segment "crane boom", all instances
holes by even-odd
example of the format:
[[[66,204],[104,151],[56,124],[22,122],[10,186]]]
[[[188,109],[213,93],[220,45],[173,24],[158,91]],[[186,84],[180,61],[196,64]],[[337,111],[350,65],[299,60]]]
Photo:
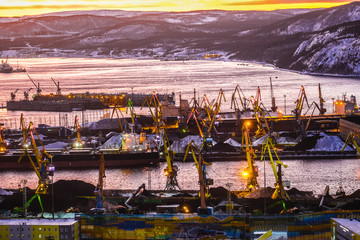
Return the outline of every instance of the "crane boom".
[[[42,90],[40,88],[40,84],[39,82],[37,86],[36,84],[32,78],[27,74],[28,77],[31,81],[37,90],[37,95],[39,96],[40,95]]]

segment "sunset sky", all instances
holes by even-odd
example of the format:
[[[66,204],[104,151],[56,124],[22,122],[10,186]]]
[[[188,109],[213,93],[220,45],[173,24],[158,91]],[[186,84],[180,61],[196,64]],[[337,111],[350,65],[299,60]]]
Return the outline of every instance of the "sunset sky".
[[[215,9],[230,10],[269,10],[295,8],[318,8],[329,7],[346,4],[350,1],[334,0],[106,0],[102,1],[96,0],[1,0],[0,7],[0,16],[16,16],[33,15],[52,12],[78,10],[111,9],[134,11],[180,11],[203,10]]]

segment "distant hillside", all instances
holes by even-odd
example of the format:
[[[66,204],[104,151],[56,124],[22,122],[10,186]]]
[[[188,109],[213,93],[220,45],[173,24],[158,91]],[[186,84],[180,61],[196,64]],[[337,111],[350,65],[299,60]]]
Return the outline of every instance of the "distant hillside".
[[[271,63],[279,67],[307,72],[352,75],[360,76],[359,57],[359,40],[360,2],[354,2],[349,4],[333,8],[316,10],[303,9],[266,11],[224,11],[216,10],[210,11],[176,12],[142,12],[112,11],[106,10],[65,12],[17,18],[0,18],[0,53],[2,58],[8,56],[29,57],[46,57],[50,56],[67,57],[103,57],[126,58],[152,58],[171,59],[180,58],[201,59],[207,54],[212,53],[221,54],[221,60],[247,60]]]

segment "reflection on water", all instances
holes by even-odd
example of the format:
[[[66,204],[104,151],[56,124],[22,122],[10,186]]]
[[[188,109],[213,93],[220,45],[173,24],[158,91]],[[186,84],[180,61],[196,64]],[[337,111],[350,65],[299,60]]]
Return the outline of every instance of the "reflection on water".
[[[332,113],[332,98],[341,97],[342,93],[357,94],[354,90],[360,88],[360,80],[351,78],[335,78],[310,76],[274,69],[273,67],[250,63],[245,65],[238,62],[204,61],[183,61],[133,60],[105,59],[59,58],[44,58],[42,59],[13,59],[12,62],[18,62],[27,69],[27,73],[0,74],[2,81],[0,104],[5,104],[10,98],[10,93],[19,88],[15,99],[23,99],[23,91],[34,87],[26,74],[30,75],[40,86],[44,93],[56,93],[56,87],[50,78],[59,81],[63,93],[92,92],[121,93],[119,92],[150,93],[154,91],[160,93],[176,93],[178,103],[178,93],[181,92],[182,98],[190,100],[193,96],[193,91],[195,87],[200,98],[205,93],[211,101],[216,98],[220,88],[224,89],[226,100],[222,105],[222,111],[230,111],[231,95],[238,83],[246,96],[249,97],[256,94],[256,87],[261,86],[262,100],[265,106],[269,108],[271,104],[269,78],[272,78],[275,98],[279,109],[286,110],[288,114],[295,108],[295,101],[301,86],[304,85],[309,102],[318,101],[318,82],[322,88],[322,93],[328,113]],[[359,185],[359,165],[356,160],[324,160],[308,161],[294,160],[285,162],[288,166],[284,171],[284,178],[291,181],[292,186],[300,189],[321,193],[326,185],[330,185],[330,192],[334,193],[341,183],[347,193],[352,193]],[[151,168],[150,174],[146,168],[130,169],[114,169],[106,171],[105,188],[124,189],[135,189],[144,182],[150,189],[164,189],[166,180],[162,173],[166,163],[162,163],[159,167]],[[214,179],[214,186],[224,186],[228,183],[232,184],[231,189],[244,189],[245,181],[239,177],[239,172],[245,167],[246,161],[241,162],[214,163],[207,168],[208,176]],[[37,184],[37,178],[34,172],[0,172],[1,181],[0,187],[7,188],[17,188],[21,179],[27,179],[29,187],[34,188]],[[184,189],[197,189],[197,172],[193,163],[177,163],[181,169],[178,176],[179,185]],[[62,179],[68,180],[77,179],[96,184],[98,173],[95,169],[82,171],[56,171],[54,181]],[[25,112],[25,118],[29,121],[41,117],[49,124],[49,121],[56,123],[65,114],[51,113]],[[256,163],[262,168],[259,174],[259,182],[262,187],[265,171],[267,184],[272,185],[275,180],[270,166],[266,163],[264,172],[264,163]],[[1,121],[9,117],[13,126],[19,126],[20,112],[9,112],[4,109],[0,109]],[[74,112],[67,115],[69,124],[73,122],[74,116],[79,115],[81,122],[82,112]],[[94,120],[100,118],[104,112],[93,113]],[[35,93],[34,88],[30,94]]]
[[[360,186],[359,176],[360,168],[357,159],[348,159],[346,160],[286,160],[282,161],[288,166],[283,171],[284,175],[282,179],[291,181],[291,186],[301,190],[312,191],[317,194],[322,193],[326,185],[330,185],[330,193],[333,195],[341,184],[348,195],[352,193]],[[162,172],[167,163],[160,163],[159,166],[130,169],[107,169],[104,187],[107,189],[137,189],[142,183],[146,184],[147,189],[158,190],[164,189],[166,184],[166,179]],[[246,161],[239,162],[215,162],[207,167],[207,171],[208,177],[214,179],[214,187],[222,186],[226,188],[226,184],[231,183],[231,190],[240,190],[245,188],[246,184],[245,179],[242,179],[240,173],[247,165]],[[175,163],[181,168],[178,174],[178,181],[181,188],[185,190],[191,190],[198,189],[198,177],[196,168],[194,163],[186,163],[179,162]],[[0,187],[13,189],[18,188],[21,179],[27,179],[29,188],[35,188],[37,185],[37,178],[34,172],[1,172],[0,175],[3,180]],[[96,185],[98,178],[98,170],[80,170],[64,171],[55,171],[54,181],[61,180],[81,180]],[[268,161],[264,162],[257,161],[256,164],[260,169],[258,180],[260,186],[264,187],[264,173],[265,173],[267,186],[274,187],[275,179],[271,167]]]

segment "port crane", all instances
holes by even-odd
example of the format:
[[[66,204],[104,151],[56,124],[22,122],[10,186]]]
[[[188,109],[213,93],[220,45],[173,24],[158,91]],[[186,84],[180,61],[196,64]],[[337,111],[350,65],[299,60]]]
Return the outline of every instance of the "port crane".
[[[209,189],[208,185],[213,185],[213,179],[209,178],[206,177],[206,166],[211,164],[206,162],[205,162],[201,153],[194,143],[194,141],[191,141],[188,145],[186,150],[185,153],[183,161],[185,161],[189,152],[190,151],[191,151],[194,161],[198,171],[200,188],[200,194],[199,192],[201,202],[200,211],[205,211],[207,210],[206,203],[206,198],[210,196]],[[196,155],[197,153],[198,157],[197,159]]]
[[[356,138],[360,139],[359,133],[358,132],[354,132],[350,131],[344,143],[344,145],[341,150],[341,152],[343,152],[346,146],[350,144],[351,142],[352,144],[356,149],[360,157],[360,149],[357,143],[355,138]]]
[[[272,82],[272,78],[270,76],[270,86],[271,94],[272,106],[271,108],[272,112],[276,112],[277,110],[277,106],[276,106],[274,94]]]
[[[100,157],[99,166],[99,172],[98,183],[94,192],[96,196],[96,203],[97,201],[96,207],[90,210],[90,211],[98,214],[100,213],[104,213],[105,211],[105,209],[103,205],[103,191],[104,179],[106,178],[105,173],[105,161],[103,152],[99,152],[101,153]]]
[[[116,113],[118,120],[121,132],[124,132],[124,128],[122,123],[121,118],[123,119],[125,119],[123,114],[119,106],[117,105],[115,105],[112,112],[110,120],[111,119],[113,119],[113,115]],[[120,116],[121,114],[121,117]]]
[[[42,91],[40,88],[40,84],[39,81],[37,85],[32,78],[27,74],[28,77],[31,81],[35,87],[37,91],[37,96],[40,96]]]
[[[152,97],[148,96],[145,98],[141,108],[146,104],[147,104],[151,115],[154,122],[154,127],[152,128],[152,132],[158,134],[160,133],[160,129],[165,127],[165,125],[162,118],[162,107],[160,102],[155,92],[153,92]],[[153,108],[154,110],[154,111],[152,110]]]
[[[266,119],[265,113],[261,107],[265,108],[261,102],[261,96],[260,87],[258,87],[256,96],[251,96],[250,101],[252,104],[255,115],[255,117],[257,121],[257,130],[255,133],[255,137],[261,137],[265,135],[267,133],[266,132],[263,126],[265,124],[266,129],[269,133],[270,131],[270,127],[268,122]]]
[[[11,92],[11,101],[14,101],[16,96],[16,94],[19,89],[17,89],[13,92]]]
[[[56,95],[58,96],[62,95],[61,92],[61,90],[59,80],[57,83],[51,76],[51,80],[53,81],[57,88]]]
[[[309,107],[309,105],[308,100],[306,95],[304,86],[302,85],[299,93],[298,96],[297,100],[294,102],[296,105],[295,109],[292,111],[295,115],[296,121],[299,121],[301,116],[301,111],[302,113],[304,101],[306,101],[307,106]]]
[[[283,164],[279,158],[272,139],[269,135],[269,137],[267,137],[262,146],[261,154],[261,158],[260,160],[261,162],[265,160],[266,153],[268,154],[273,172],[276,181],[275,186],[275,190],[272,196],[273,199],[278,199],[280,198],[284,200],[290,200],[290,198],[287,193],[284,189],[284,183],[288,184],[290,182],[284,182],[282,179],[282,174],[281,167],[287,168],[287,165]],[[276,162],[274,162],[274,158],[273,157],[272,152],[275,154],[276,158]],[[277,167],[278,169],[275,168]]]
[[[24,91],[24,100],[27,101],[29,100],[28,96],[29,98],[29,92],[33,89],[31,88],[27,89],[29,90]]]
[[[4,127],[3,129],[2,125],[0,125],[0,154],[4,154],[8,152],[7,145],[4,139]]]
[[[248,167],[244,170],[243,174],[245,178],[246,176],[247,182],[246,191],[252,191],[258,188],[259,186],[257,181],[258,173],[258,168],[255,164],[255,163],[254,159],[257,157],[252,147],[251,143],[251,139],[249,133],[249,126],[250,122],[245,122],[242,127],[242,147],[245,143],[245,150]]]
[[[177,173],[179,170],[178,166],[174,164],[173,159],[174,153],[171,148],[168,137],[166,133],[165,129],[162,129],[160,135],[160,139],[162,140],[164,149],[164,154],[166,159],[167,165],[168,166],[164,169],[164,173],[167,178],[165,189],[166,190],[170,190],[172,191],[177,189],[181,190],[177,180]]]
[[[235,88],[231,98],[231,109],[234,109],[236,114],[237,120],[239,120],[239,112],[241,112],[240,107],[241,104],[241,106],[243,111],[246,111],[247,109],[247,99],[244,94],[239,84]],[[240,100],[240,104],[239,103]]]
[[[38,178],[38,186],[33,197],[24,205],[25,212],[27,208],[35,198],[38,198],[39,203],[43,213],[44,211],[40,196],[41,195],[48,194],[48,184],[52,182],[49,177],[53,175],[55,168],[50,162],[49,164],[49,159],[52,159],[52,156],[46,152],[46,150],[42,143],[38,134],[32,122],[30,122],[27,129],[23,129],[23,133],[27,133],[25,135],[24,143],[30,136],[31,141],[31,145],[25,144],[23,146],[23,151],[18,160],[18,164],[26,154],[27,155],[32,167],[36,174]],[[36,144],[34,134],[36,135],[40,142],[43,149],[39,150]],[[35,155],[37,165],[35,164],[31,157],[29,151],[31,150]]]
[[[74,127],[76,130],[77,139],[76,140],[73,144],[73,147],[77,149],[83,148],[83,141],[82,143],[80,132],[81,126],[80,126],[78,117],[76,114],[75,118]]]

